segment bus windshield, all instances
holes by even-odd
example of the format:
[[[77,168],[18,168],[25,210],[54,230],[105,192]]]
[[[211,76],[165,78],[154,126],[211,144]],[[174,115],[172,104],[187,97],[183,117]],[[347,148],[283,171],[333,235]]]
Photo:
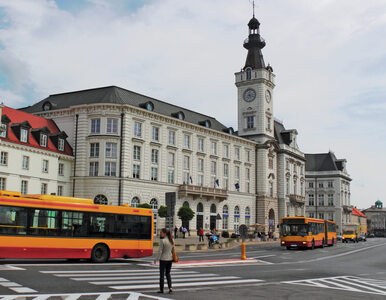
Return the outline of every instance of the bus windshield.
[[[355,233],[354,232],[353,230],[346,230],[342,232],[344,233],[343,234],[351,235]]]
[[[282,236],[307,236],[308,234],[308,224],[282,224],[281,229]]]

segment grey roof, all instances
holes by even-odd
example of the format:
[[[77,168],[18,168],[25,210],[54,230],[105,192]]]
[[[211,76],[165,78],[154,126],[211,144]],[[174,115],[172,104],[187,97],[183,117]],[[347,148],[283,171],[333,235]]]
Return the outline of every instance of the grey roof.
[[[305,167],[306,171],[343,171],[343,166],[342,161],[344,160],[338,159],[336,158],[335,154],[330,151],[330,152],[326,153],[312,154],[305,154],[306,160],[306,162]]]
[[[103,87],[77,91],[50,95],[50,96],[31,106],[23,108],[21,110],[32,113],[42,112],[44,103],[50,102],[51,110],[68,108],[76,105],[102,103],[125,104],[146,109],[144,104],[151,102],[154,107],[153,111],[160,114],[170,117],[174,116],[179,112],[183,112],[186,121],[198,125],[203,125],[206,120],[210,120],[211,127],[209,128],[219,131],[227,132],[228,128],[212,117],[199,113],[165,102],[128,90],[115,86],[106,86],[108,87]]]

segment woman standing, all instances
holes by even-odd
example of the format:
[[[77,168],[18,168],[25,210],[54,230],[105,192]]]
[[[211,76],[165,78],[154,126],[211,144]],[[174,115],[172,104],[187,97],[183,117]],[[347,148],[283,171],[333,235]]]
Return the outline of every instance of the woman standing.
[[[157,259],[159,260],[160,272],[160,289],[157,293],[163,293],[164,287],[164,278],[166,272],[166,276],[170,295],[172,292],[172,285],[170,273],[172,265],[173,258],[172,254],[172,250],[174,246],[174,242],[170,230],[163,227],[160,232],[160,238],[159,251]],[[156,260],[153,262],[156,263]]]

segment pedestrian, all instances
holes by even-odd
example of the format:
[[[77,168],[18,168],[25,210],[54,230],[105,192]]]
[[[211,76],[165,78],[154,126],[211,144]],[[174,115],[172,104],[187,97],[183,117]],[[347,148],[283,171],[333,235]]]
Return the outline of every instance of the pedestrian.
[[[166,274],[166,276],[170,295],[173,291],[172,290],[172,285],[170,272],[171,270],[173,259],[172,250],[174,246],[174,241],[170,230],[163,227],[160,231],[160,242],[158,256],[156,260],[154,260],[154,265],[158,259],[159,260],[160,276],[159,284],[161,289],[157,293],[164,293],[164,278]]]
[[[175,239],[178,238],[177,231],[178,233],[178,229],[176,225],[174,228],[174,235]]]
[[[184,227],[182,227],[183,240],[184,238],[185,240],[185,236],[187,232],[187,229]]]
[[[204,242],[204,232],[203,228],[200,228],[199,231],[199,242],[202,242],[200,241]]]

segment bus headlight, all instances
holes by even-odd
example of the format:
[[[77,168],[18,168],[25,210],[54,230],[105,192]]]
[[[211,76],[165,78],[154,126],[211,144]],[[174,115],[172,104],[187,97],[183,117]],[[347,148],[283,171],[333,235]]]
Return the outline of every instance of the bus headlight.
[[[306,242],[303,242],[303,244],[306,244]]]
[[[282,241],[281,244],[285,244],[285,241]]]

